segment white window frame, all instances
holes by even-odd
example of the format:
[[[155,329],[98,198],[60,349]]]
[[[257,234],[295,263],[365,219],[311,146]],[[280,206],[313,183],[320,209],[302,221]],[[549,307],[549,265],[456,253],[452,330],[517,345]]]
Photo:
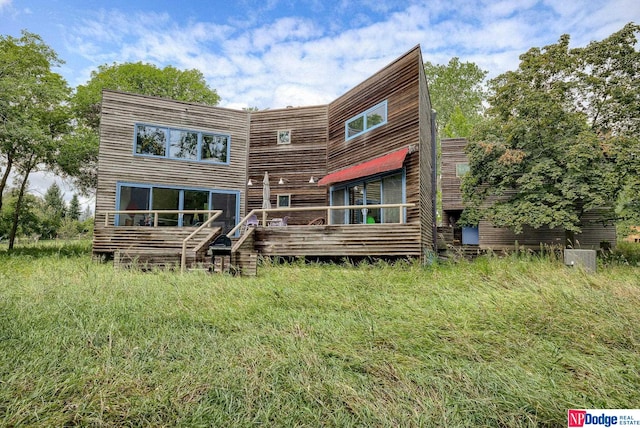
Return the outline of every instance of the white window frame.
[[[291,144],[291,130],[277,130],[277,144],[280,145]]]
[[[348,141],[352,139],[362,135],[370,131],[386,124],[388,120],[388,105],[387,100],[385,100],[375,105],[363,112],[349,119],[345,123],[345,141]],[[380,109],[382,106],[384,109],[384,120],[381,122],[374,125],[369,125],[367,122],[367,118],[369,114],[376,110]],[[363,124],[363,130],[352,135],[349,135],[349,124],[354,121],[362,118]]]
[[[291,194],[277,194],[276,197],[277,204],[277,208],[287,208],[291,207]],[[286,197],[287,199],[288,205],[281,205],[280,202],[280,198],[282,197]]]

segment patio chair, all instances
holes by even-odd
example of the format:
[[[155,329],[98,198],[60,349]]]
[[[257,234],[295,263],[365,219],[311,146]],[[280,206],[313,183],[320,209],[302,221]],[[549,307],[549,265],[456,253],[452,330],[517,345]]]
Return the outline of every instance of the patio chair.
[[[323,217],[318,217],[316,218],[315,218],[310,221],[309,221],[308,225],[324,225],[325,223],[325,218]]]
[[[255,227],[259,225],[259,223],[257,215],[253,214],[252,214],[243,225],[241,232],[243,234],[251,227]]]

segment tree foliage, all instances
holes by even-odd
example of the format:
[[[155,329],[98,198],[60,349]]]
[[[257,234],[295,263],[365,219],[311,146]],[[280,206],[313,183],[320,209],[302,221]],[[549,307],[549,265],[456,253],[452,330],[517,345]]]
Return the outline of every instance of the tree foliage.
[[[51,148],[49,143],[50,127],[59,127],[59,124],[51,122],[61,118],[60,102],[65,99],[68,89],[64,80],[58,75],[51,72],[51,68],[61,63],[55,52],[45,44],[38,35],[23,31],[21,38],[0,35],[0,101],[0,154],[3,158],[4,169],[0,183],[0,195],[4,193],[11,171],[16,167],[24,171],[30,160],[41,160],[43,154]],[[3,200],[0,196],[0,208]]]
[[[63,195],[59,186],[54,182],[47,190],[44,196],[44,205],[48,212],[49,212],[50,216],[55,217],[60,219],[65,216],[66,210],[66,206]]]
[[[0,211],[0,240],[10,236],[13,227],[16,208],[18,208],[20,220],[16,229],[16,238],[20,237],[32,240],[41,239],[74,238],[81,234],[91,234],[93,225],[93,220],[90,214],[85,216],[82,220],[74,219],[74,198],[70,202],[68,210],[57,185],[52,185],[42,198],[26,192],[22,197],[22,201],[18,207],[19,188],[13,188],[6,192],[5,197],[6,202]]]
[[[78,195],[74,194],[71,199],[69,205],[67,212],[67,217],[71,219],[72,220],[80,220],[80,218],[82,214]]]
[[[73,113],[79,124],[68,137],[67,150],[61,154],[60,163],[62,172],[76,178],[76,183],[81,190],[88,191],[96,187],[96,169],[99,140],[98,135],[102,90],[107,89],[211,105],[217,105],[220,99],[216,91],[208,86],[202,73],[197,70],[180,70],[170,66],[160,69],[154,65],[139,62],[119,64],[102,65],[92,72],[90,80],[85,84],[77,87],[71,103]]]
[[[640,58],[636,49],[638,26],[630,24],[602,41],[593,42],[583,48],[569,49],[569,35],[563,35],[557,43],[541,48],[533,48],[521,56],[519,69],[502,74],[489,82],[490,91],[488,117],[476,130],[467,148],[471,169],[463,181],[463,193],[469,207],[462,220],[472,224],[481,217],[490,219],[496,226],[509,227],[519,233],[525,225],[533,227],[562,227],[569,231],[579,231],[584,214],[596,210],[606,217],[611,214],[624,190],[637,186],[637,159],[634,173],[631,159],[639,153],[638,129],[640,90],[639,80]]]
[[[71,91],[66,82],[59,74],[53,72],[52,68],[62,63],[53,50],[37,35],[24,31],[20,38],[0,37],[0,91],[2,95],[0,103],[0,150],[5,158],[6,170],[0,185],[0,195],[4,190],[9,172],[13,167],[19,178],[18,190],[12,228],[9,234],[9,250],[13,247],[19,225],[21,209],[30,173],[36,170],[43,164],[54,165],[63,144],[60,136],[67,131],[69,122],[69,111],[65,104]]]
[[[472,129],[482,118],[484,108],[483,103],[487,96],[483,85],[488,71],[481,70],[476,64],[468,62],[461,62],[458,57],[453,57],[446,66],[424,62],[424,69],[428,83],[432,107],[437,111],[438,133],[441,138],[469,137]]]
[[[198,70],[180,70],[170,66],[160,69],[154,65],[138,62],[98,66],[98,70],[91,72],[91,78],[87,84],[78,86],[72,103],[74,112],[78,118],[82,119],[90,128],[97,130],[99,126],[101,97],[103,89],[108,89],[166,98],[182,101],[193,102],[209,105],[217,105],[220,99],[215,90],[211,89],[206,82],[202,73]]]

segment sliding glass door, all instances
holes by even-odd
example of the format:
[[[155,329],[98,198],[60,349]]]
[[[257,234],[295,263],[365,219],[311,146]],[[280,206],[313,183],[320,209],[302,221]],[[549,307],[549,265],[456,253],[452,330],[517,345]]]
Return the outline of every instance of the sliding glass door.
[[[398,208],[366,208],[371,205],[403,203],[406,199],[404,171],[396,171],[390,174],[374,176],[332,187],[330,202],[331,206],[350,205],[360,205],[364,207],[345,210],[332,210],[331,219],[331,224],[362,224],[385,223],[398,223],[400,218]]]
[[[203,211],[214,210],[222,210],[223,212],[211,225],[221,227],[224,231],[228,231],[235,227],[239,212],[239,191],[224,191],[201,189],[189,189],[138,184],[120,183],[117,188],[117,210],[199,210]],[[161,213],[158,217],[158,226],[162,227],[173,226],[180,226],[197,227],[207,220],[207,216],[203,213],[194,213],[185,214],[181,216],[177,214]],[[116,225],[127,226],[139,226],[152,225],[145,213],[116,216]]]

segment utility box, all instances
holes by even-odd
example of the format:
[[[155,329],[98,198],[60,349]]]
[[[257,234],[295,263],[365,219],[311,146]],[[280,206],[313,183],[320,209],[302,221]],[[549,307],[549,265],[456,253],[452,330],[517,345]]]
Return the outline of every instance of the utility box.
[[[573,267],[580,267],[588,272],[596,272],[596,250],[576,249],[564,249],[564,261],[566,266]]]
[[[479,231],[478,227],[462,227],[462,245],[479,245]]]

